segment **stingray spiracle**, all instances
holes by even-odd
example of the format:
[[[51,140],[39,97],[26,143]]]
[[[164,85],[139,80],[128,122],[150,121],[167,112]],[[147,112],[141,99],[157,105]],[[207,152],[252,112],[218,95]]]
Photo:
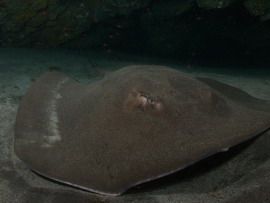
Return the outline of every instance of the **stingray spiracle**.
[[[154,110],[158,112],[162,111],[163,107],[163,105],[159,98],[155,98],[150,96],[150,95],[143,92],[137,91],[138,90],[134,90],[130,92],[125,102],[125,107],[128,111],[136,109],[141,109],[139,110],[146,111],[147,109],[151,109]]]

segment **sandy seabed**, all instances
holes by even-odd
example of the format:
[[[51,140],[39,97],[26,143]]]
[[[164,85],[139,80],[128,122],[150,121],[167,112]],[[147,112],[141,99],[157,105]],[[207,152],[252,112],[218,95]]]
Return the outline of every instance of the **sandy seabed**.
[[[215,68],[184,66],[176,62],[166,61],[158,59],[138,57],[122,54],[105,54],[83,51],[22,49],[0,49],[0,203],[15,203],[42,202],[46,203],[75,202],[142,202],[157,203],[170,202],[174,203],[227,202],[243,202],[247,203],[260,202],[270,202],[270,132],[266,132],[257,138],[230,149],[228,152],[218,154],[200,162],[180,172],[137,187],[128,191],[125,195],[118,197],[108,197],[78,190],[45,179],[33,173],[17,158],[13,151],[14,127],[17,108],[22,97],[33,81],[43,73],[49,70],[56,70],[61,71],[84,83],[95,81],[112,71],[127,65],[136,64],[150,64],[167,65],[195,76],[203,76],[213,78],[231,85],[238,87],[256,97],[270,100],[270,71],[266,69],[250,69],[229,67],[225,68]]]

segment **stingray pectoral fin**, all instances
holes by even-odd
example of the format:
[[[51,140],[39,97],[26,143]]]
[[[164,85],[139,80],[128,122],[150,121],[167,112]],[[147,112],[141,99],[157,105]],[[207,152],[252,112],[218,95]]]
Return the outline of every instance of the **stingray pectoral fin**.
[[[235,102],[239,103],[255,110],[261,111],[265,111],[270,112],[270,101],[260,99],[256,98],[245,92],[241,90],[240,89],[218,81],[213,79],[201,77],[197,77],[197,79],[206,84],[212,88],[216,90],[221,93],[229,99],[233,100]]]
[[[21,104],[18,110],[18,115],[16,119],[15,130],[16,137],[15,142],[15,149],[16,153],[20,155],[20,158],[27,162],[31,159],[31,154],[27,154],[24,149],[30,145],[45,146],[49,143],[44,143],[44,139],[50,142],[54,142],[60,139],[57,134],[57,130],[56,124],[57,120],[56,111],[56,104],[57,100],[62,96],[57,91],[71,79],[64,74],[55,71],[53,72],[49,72],[43,75],[33,83],[26,94],[26,95],[21,102]],[[49,136],[51,134],[55,135]]]

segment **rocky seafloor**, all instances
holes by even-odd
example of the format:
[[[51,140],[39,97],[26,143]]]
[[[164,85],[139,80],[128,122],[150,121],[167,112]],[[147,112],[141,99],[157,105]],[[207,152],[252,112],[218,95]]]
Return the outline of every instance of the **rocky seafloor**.
[[[0,203],[20,203],[37,202],[41,203],[82,202],[133,202],[158,203],[169,202],[198,203],[202,202],[213,203],[219,202],[226,203],[239,202],[251,203],[256,202],[265,203],[270,201],[270,132],[265,132],[257,138],[232,148],[228,151],[208,158],[180,172],[137,187],[118,197],[109,197],[78,190],[43,178],[30,171],[16,156],[13,151],[14,129],[17,108],[22,97],[30,85],[39,75],[49,70],[56,70],[64,72],[84,83],[90,82],[101,78],[109,72],[130,64],[152,64],[167,65],[195,76],[207,76],[238,87],[259,98],[270,100],[270,71],[261,67],[255,70],[237,67],[216,67],[212,68],[195,66],[185,66],[176,62],[152,58],[146,58],[114,53],[116,54],[72,51],[58,49],[50,50],[28,49],[6,49],[0,49]]]
[[[270,63],[268,52],[270,44],[270,20],[270,4],[268,0],[143,0],[80,0],[76,1],[52,0],[29,0],[25,1],[15,0],[0,0],[0,47],[43,47],[96,48],[109,51],[116,50],[122,50],[132,52],[152,54],[168,57],[180,58],[184,60],[203,61],[225,63],[224,58],[229,61],[244,63],[249,65]]]

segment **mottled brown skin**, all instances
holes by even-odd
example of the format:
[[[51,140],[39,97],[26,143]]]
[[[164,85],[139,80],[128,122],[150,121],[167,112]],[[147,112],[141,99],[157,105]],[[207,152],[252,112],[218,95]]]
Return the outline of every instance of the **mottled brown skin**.
[[[55,72],[47,73],[34,83],[22,101],[18,112],[15,131],[15,152],[30,168],[47,177],[78,187],[91,191],[111,195],[118,195],[135,185],[158,178],[182,169],[206,157],[229,148],[253,137],[269,128],[270,124],[270,107],[269,102],[256,99],[236,88],[205,78],[196,79],[171,68],[159,66],[129,66],[114,72],[103,79],[89,85],[79,84],[63,74]]]

